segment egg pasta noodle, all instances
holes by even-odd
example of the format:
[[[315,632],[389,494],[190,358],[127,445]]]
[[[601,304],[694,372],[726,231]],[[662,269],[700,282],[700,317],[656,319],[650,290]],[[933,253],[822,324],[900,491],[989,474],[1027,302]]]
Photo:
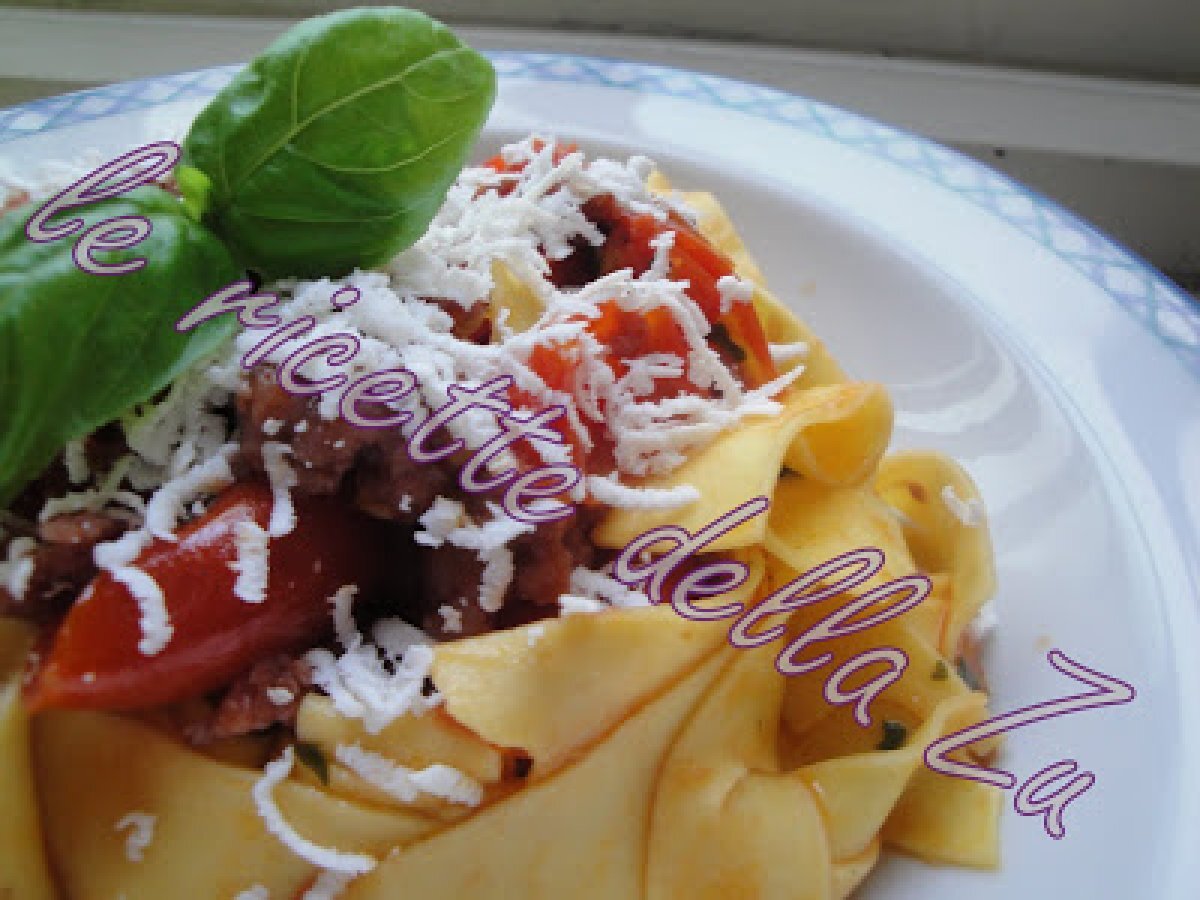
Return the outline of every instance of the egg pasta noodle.
[[[172,706],[135,712],[26,708],[20,680],[34,630],[15,619],[0,619],[0,797],[0,889],[22,899],[297,897],[333,885],[347,898],[695,898],[739,897],[838,900],[852,894],[887,848],[937,863],[992,869],[998,864],[999,787],[937,774],[924,765],[927,746],[987,720],[987,693],[967,680],[976,639],[970,628],[994,590],[993,554],[976,487],[958,463],[935,451],[889,452],[894,409],[884,386],[848,377],[817,334],[774,296],[718,200],[704,192],[677,192],[656,172],[649,183],[658,198],[694,212],[696,231],[730,261],[788,386],[773,391],[773,414],[733,413],[672,466],[648,465],[638,476],[608,483],[610,498],[590,533],[595,546],[616,556],[605,576],[578,577],[576,606],[600,611],[557,616],[436,643],[415,632],[362,634],[344,606],[338,626],[341,655],[325,650],[318,672],[333,688],[279,696],[297,704],[294,731],[268,731],[191,746],[172,728]],[[484,318],[515,341],[543,315],[546,295],[521,267],[495,261]],[[432,693],[395,700],[399,715],[386,714],[387,695],[347,694],[343,679],[350,664],[393,672],[427,678]],[[267,591],[253,560],[274,557],[277,546],[253,528],[245,530],[238,585],[252,602]],[[513,565],[483,527],[470,537],[485,580]],[[449,541],[458,511],[443,504],[421,519],[427,541]],[[985,761],[998,749],[994,738],[952,752],[964,766]],[[118,822],[143,823],[135,860]],[[209,299],[210,309],[246,295],[246,282]]]

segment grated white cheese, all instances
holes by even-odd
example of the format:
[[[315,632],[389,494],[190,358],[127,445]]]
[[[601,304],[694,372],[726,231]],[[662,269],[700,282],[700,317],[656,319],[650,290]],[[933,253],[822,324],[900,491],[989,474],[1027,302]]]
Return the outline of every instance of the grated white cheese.
[[[139,606],[139,625],[142,635],[138,646],[139,652],[146,656],[156,655],[166,647],[174,632],[170,622],[162,589],[150,575],[131,564],[152,540],[151,533],[143,528],[127,532],[115,541],[96,544],[93,549],[93,559],[97,567],[108,572],[113,579],[127,588]],[[81,601],[91,595],[90,585],[81,596]]]
[[[361,640],[352,612],[353,599],[357,595],[358,589],[356,585],[342,585],[329,599],[336,638],[341,646],[345,649],[349,649]]]
[[[617,607],[629,608],[634,607],[644,607],[650,605],[649,598],[643,592],[630,588],[613,578],[605,572],[590,570],[584,567],[576,567],[571,574],[568,588],[573,594],[595,601]]]
[[[350,613],[350,603],[355,589],[350,585],[339,590],[332,599],[335,632],[344,652],[339,657],[324,648],[311,649],[304,657],[311,667],[313,682],[324,689],[339,712],[346,716],[361,719],[368,733],[376,734],[399,717],[409,713],[420,715],[441,702],[439,695],[425,696],[423,691],[433,660],[433,650],[428,636],[399,619],[382,619],[374,625],[374,643],[367,642],[358,630]]]
[[[608,506],[632,509],[670,509],[685,506],[701,498],[700,492],[692,485],[680,485],[666,489],[659,489],[636,487],[620,483],[618,473],[614,472],[606,476],[587,476],[586,483],[589,494],[596,500]]]
[[[461,502],[438,496],[418,521],[423,527],[414,534],[414,540],[421,544],[435,548],[446,544],[475,552],[479,560],[484,564],[478,598],[479,607],[486,612],[494,612],[500,609],[514,574],[513,556],[507,546],[516,536],[533,531],[533,526],[511,518],[496,504],[490,502],[486,505],[492,518],[482,523],[476,523],[471,520]]]
[[[905,528],[918,528],[920,527],[915,520],[902,510],[887,504],[885,511]]]
[[[462,615],[461,611],[449,605],[443,605],[438,608],[438,612],[442,619],[442,626],[444,631],[448,633],[461,633],[462,629]]]
[[[185,513],[185,507],[202,494],[212,493],[232,483],[233,475],[228,461],[237,449],[235,444],[229,443],[224,445],[210,458],[202,463],[186,467],[184,471],[167,481],[153,493],[145,508],[145,525],[152,535],[164,540],[174,541],[178,539],[174,533],[178,521]]]
[[[268,888],[260,884],[256,884],[239,892],[232,900],[270,900],[270,893]]]
[[[412,512],[412,503],[413,499],[411,495],[405,494],[401,496],[398,505],[398,509],[402,512]]]
[[[221,454],[228,441],[228,425],[221,411],[231,400],[229,391],[215,384],[204,367],[197,367],[174,381],[162,402],[142,406],[121,421],[125,439],[131,451],[127,477],[134,490],[153,490],[184,474],[186,470]]]
[[[234,527],[234,536],[237,558],[228,566],[238,574],[234,587],[234,594],[245,603],[256,604],[265,602],[269,576],[269,534],[255,522],[251,520],[238,522]]]
[[[720,304],[719,308],[722,315],[728,314],[737,302],[750,302],[753,298],[755,289],[753,283],[730,275],[725,275],[717,279],[716,286],[720,295]]]
[[[273,686],[266,689],[266,696],[271,703],[277,706],[286,706],[294,701],[295,697],[292,691],[286,688],[277,686]]]
[[[0,563],[0,584],[15,601],[19,602],[24,599],[34,568],[34,561],[31,555],[38,546],[36,541],[29,537],[16,537],[9,543],[7,554],[7,559]]]
[[[83,438],[66,442],[63,451],[63,459],[69,481],[76,486],[84,483],[90,478],[90,471],[86,455]]]
[[[670,252],[674,246],[676,235],[675,231],[664,231],[648,242],[654,253],[652,262],[645,272],[639,277],[643,280],[662,280],[668,278],[670,266]]]
[[[999,618],[994,600],[988,600],[980,609],[976,615],[967,626],[968,633],[977,644],[986,640],[999,624]]]
[[[781,365],[805,358],[810,350],[806,341],[782,344],[768,344],[768,352],[773,362]]]
[[[314,882],[302,896],[300,900],[335,900],[342,895],[346,888],[356,876],[328,870],[319,873]]]
[[[143,860],[145,850],[153,840],[155,826],[157,816],[139,811],[134,811],[127,814],[118,821],[113,828],[118,832],[129,830],[125,842],[125,856],[131,862],[139,862]]]
[[[273,497],[273,506],[267,531],[271,537],[280,537],[289,533],[295,528],[296,518],[290,491],[299,481],[284,457],[291,452],[291,448],[279,442],[265,442],[262,447],[262,455]]]
[[[419,517],[418,522],[423,528],[414,534],[414,540],[420,544],[436,548],[442,546],[448,536],[466,520],[465,508],[461,502],[438,496],[427,510]]]
[[[941,496],[946,507],[959,522],[968,527],[979,527],[985,520],[985,510],[981,501],[974,497],[964,500],[957,495],[952,485],[948,484],[942,487]]]
[[[545,626],[540,623],[536,623],[527,627],[526,640],[528,647],[533,647],[545,636]]]
[[[97,568],[108,570],[119,568],[131,564],[152,540],[150,533],[144,529],[130,530],[114,541],[97,543],[93,548],[93,560]]]
[[[266,418],[261,425],[261,432],[269,436],[275,436],[279,434],[284,424],[283,420],[274,418]]]
[[[433,661],[433,649],[427,646],[412,646],[403,656],[401,664],[391,672],[382,664],[376,647],[364,643],[336,657],[325,649],[310,650],[304,657],[312,668],[314,682],[328,693],[335,707],[345,716],[361,719],[368,733],[376,734],[396,719],[410,713],[419,715],[440,702],[440,697],[423,696],[423,687]]]
[[[395,763],[385,757],[367,750],[356,744],[337,746],[335,753],[338,761],[359,777],[403,803],[413,803],[422,793],[454,803],[476,807],[483,799],[483,787],[463,772],[442,764],[434,764],[419,770],[414,770]]]
[[[514,577],[515,571],[513,553],[505,547],[498,547],[480,550],[479,557],[484,563],[480,586],[478,602],[481,609],[486,612],[496,612],[502,607],[505,594]]]
[[[294,748],[289,744],[284,749],[280,757],[267,764],[261,778],[256,781],[251,791],[258,813],[268,830],[274,835],[294,854],[312,865],[339,873],[354,876],[371,871],[376,866],[376,860],[364,854],[348,853],[317,845],[302,836],[286,821],[274,799],[273,790],[289,776],[294,764]]]
[[[611,607],[596,599],[573,594],[561,594],[558,599],[561,615],[587,614],[600,612]]]
[[[114,580],[124,585],[137,602],[139,610],[139,625],[142,635],[138,644],[139,652],[145,656],[153,656],[165,649],[173,635],[173,626],[170,621],[162,589],[150,575],[142,570],[131,566],[124,566],[110,572]]]

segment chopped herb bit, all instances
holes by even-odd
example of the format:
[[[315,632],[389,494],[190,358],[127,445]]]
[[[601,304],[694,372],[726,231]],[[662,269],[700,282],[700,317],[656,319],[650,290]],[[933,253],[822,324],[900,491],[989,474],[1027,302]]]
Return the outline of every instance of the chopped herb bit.
[[[956,669],[959,676],[970,690],[981,690],[981,683],[978,677],[966,662],[965,658],[960,656],[956,660]]]
[[[883,736],[876,749],[883,751],[889,751],[901,748],[906,742],[908,730],[905,725],[897,721],[885,719],[882,724]]]
[[[328,764],[321,750],[313,743],[299,742],[295,745],[295,753],[298,759],[313,771],[323,785],[328,785],[329,781]]]
[[[526,756],[518,756],[512,760],[514,778],[522,779],[526,778],[531,771],[533,762],[531,758]]]
[[[746,359],[746,351],[736,343],[730,335],[727,328],[719,323],[712,326],[709,335],[710,340],[719,350],[723,351],[736,362],[741,362]]]
[[[934,681],[945,681],[948,677],[948,668],[943,660],[939,659],[934,668],[931,676]]]

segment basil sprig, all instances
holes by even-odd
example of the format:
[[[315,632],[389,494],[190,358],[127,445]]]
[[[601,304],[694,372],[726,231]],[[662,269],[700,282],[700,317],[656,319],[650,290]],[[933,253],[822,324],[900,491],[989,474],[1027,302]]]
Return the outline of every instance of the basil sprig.
[[[384,262],[422,235],[468,156],[495,98],[495,74],[488,60],[462,44],[447,28],[419,12],[396,7],[345,11],[305,21],[286,33],[221,91],[199,115],[185,141],[183,161],[174,174],[184,202],[151,187],[72,211],[89,225],[122,215],[143,215],[153,225],[150,235],[130,251],[97,253],[102,263],[146,258],[140,272],[102,277],[84,273],[74,265],[72,238],[37,245],[23,231],[31,210],[20,209],[0,219],[0,508],[47,465],[67,441],[81,437],[149,398],[218,344],[237,324],[227,315],[185,335],[175,332],[173,322],[210,293],[243,277],[246,267],[266,276],[335,275]]]
[[[185,335],[174,331],[174,322],[205,296],[242,275],[226,247],[185,213],[177,199],[159,188],[145,187],[73,212],[89,225],[119,216],[143,216],[153,225],[150,234],[131,250],[96,252],[96,258],[107,265],[141,257],[147,262],[138,272],[100,277],[80,271],[72,257],[72,240],[33,244],[24,234],[30,208],[12,211],[0,219],[0,507],[7,505],[27,482],[41,472],[66,442],[83,436],[154,395],[191,364],[212,352],[237,323],[216,319]]]
[[[248,66],[198,115],[186,139],[178,180],[186,201],[227,243],[242,263],[268,277],[332,275],[384,262],[417,240],[427,227],[466,160],[495,98],[495,73],[487,59],[461,43],[449,29],[421,13],[403,8],[352,9],[310,19],[291,29]]]

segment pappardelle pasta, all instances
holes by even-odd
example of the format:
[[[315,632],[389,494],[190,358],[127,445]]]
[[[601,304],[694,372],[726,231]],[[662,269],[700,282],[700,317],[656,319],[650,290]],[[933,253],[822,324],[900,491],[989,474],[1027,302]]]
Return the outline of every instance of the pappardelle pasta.
[[[0,893],[24,899],[385,897],[764,898],[839,900],[852,894],[888,847],[940,864],[997,866],[998,790],[925,769],[922,749],[936,738],[987,718],[971,627],[993,591],[993,558],[976,488],[958,464],[936,452],[889,453],[893,406],[883,385],[853,380],[795,312],[775,298],[716,197],[676,190],[644,160],[589,159],[574,146],[532,137],[463,172],[424,237],[385,266],[340,277],[275,283],[283,322],[311,321],[305,341],[352,335],[357,355],[312,352],[293,367],[306,393],[285,391],[279,374],[300,343],[263,345],[265,331],[246,328],[148,404],[67,449],[6,513],[5,612],[0,622],[0,796]],[[689,565],[733,560],[748,574],[735,589],[696,603],[751,608],[818,565],[864,547],[883,551],[884,568],[850,590],[774,618],[787,635],[755,650],[729,645],[730,620],[691,620],[612,575],[614,556],[650,528],[698,529],[758,496],[770,509],[714,539]],[[784,677],[775,660],[787,640],[880,583],[920,573],[932,591],[909,613],[821,644],[831,660],[812,674]],[[860,653],[883,647],[901,650],[905,661],[859,723],[852,703],[830,704],[825,687],[831,672]],[[541,467],[575,468],[579,479],[550,485],[526,509],[570,506],[569,515],[532,523],[508,515],[502,475]],[[410,391],[376,380],[360,406],[395,427],[356,427],[338,415],[353,379],[402,370],[413,374]],[[504,390],[439,420],[434,411],[497,378]],[[464,490],[470,459],[483,490]]]

